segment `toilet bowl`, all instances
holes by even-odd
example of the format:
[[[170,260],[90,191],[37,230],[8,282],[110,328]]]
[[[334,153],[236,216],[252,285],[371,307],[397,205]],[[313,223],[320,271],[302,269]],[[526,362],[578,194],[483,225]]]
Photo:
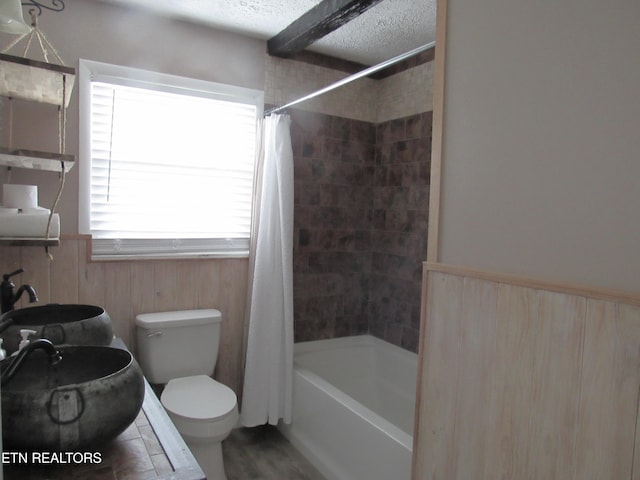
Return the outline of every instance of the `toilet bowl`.
[[[205,375],[178,378],[169,381],[161,395],[162,404],[208,478],[214,480],[226,478],[223,466],[221,443],[229,435],[239,418],[236,395],[231,389]]]
[[[221,443],[236,425],[239,418],[236,394],[228,387],[211,378],[217,358],[220,329],[221,313],[212,309],[141,314],[136,317],[137,339],[140,365],[151,383],[166,384],[160,399],[171,420],[198,462],[209,480],[226,480],[223,462]]]

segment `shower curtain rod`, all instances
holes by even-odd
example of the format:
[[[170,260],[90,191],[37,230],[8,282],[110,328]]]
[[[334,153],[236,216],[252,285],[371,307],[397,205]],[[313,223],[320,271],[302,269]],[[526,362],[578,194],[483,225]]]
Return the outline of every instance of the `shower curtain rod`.
[[[265,117],[269,115],[286,109],[297,104],[311,99],[340,87],[366,76],[370,75],[374,73],[413,56],[435,46],[435,41],[429,43],[387,60],[346,77],[323,88],[286,104],[282,106],[271,108],[264,113]]]

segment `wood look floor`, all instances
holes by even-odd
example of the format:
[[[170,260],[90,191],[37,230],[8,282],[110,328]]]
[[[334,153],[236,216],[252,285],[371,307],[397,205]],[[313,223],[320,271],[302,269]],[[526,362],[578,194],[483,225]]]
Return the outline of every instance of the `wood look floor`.
[[[228,480],[325,480],[324,476],[300,454],[276,428],[271,426],[261,426],[259,427],[234,429],[230,435],[222,444],[225,469]]]

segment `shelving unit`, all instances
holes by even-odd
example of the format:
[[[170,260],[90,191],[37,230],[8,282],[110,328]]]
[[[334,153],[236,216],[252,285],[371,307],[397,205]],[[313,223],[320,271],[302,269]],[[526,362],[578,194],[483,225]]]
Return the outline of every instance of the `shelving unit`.
[[[0,95],[12,99],[17,99],[53,105],[59,107],[64,120],[75,82],[76,73],[74,68],[34,60],[0,53]],[[0,165],[8,167],[65,173],[70,170],[75,163],[75,156],[66,154],[0,147]],[[59,244],[59,239],[6,238],[2,237],[0,241],[0,245],[9,245],[16,246],[35,245],[54,246]]]

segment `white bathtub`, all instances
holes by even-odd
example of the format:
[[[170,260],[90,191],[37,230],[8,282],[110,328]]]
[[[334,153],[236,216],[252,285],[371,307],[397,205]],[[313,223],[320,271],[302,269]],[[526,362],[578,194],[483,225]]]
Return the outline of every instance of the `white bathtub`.
[[[360,336],[299,343],[295,344],[293,391],[293,416],[291,425],[279,424],[280,430],[298,450],[330,480],[409,480],[411,471],[412,439],[417,371],[417,355],[371,336]]]

